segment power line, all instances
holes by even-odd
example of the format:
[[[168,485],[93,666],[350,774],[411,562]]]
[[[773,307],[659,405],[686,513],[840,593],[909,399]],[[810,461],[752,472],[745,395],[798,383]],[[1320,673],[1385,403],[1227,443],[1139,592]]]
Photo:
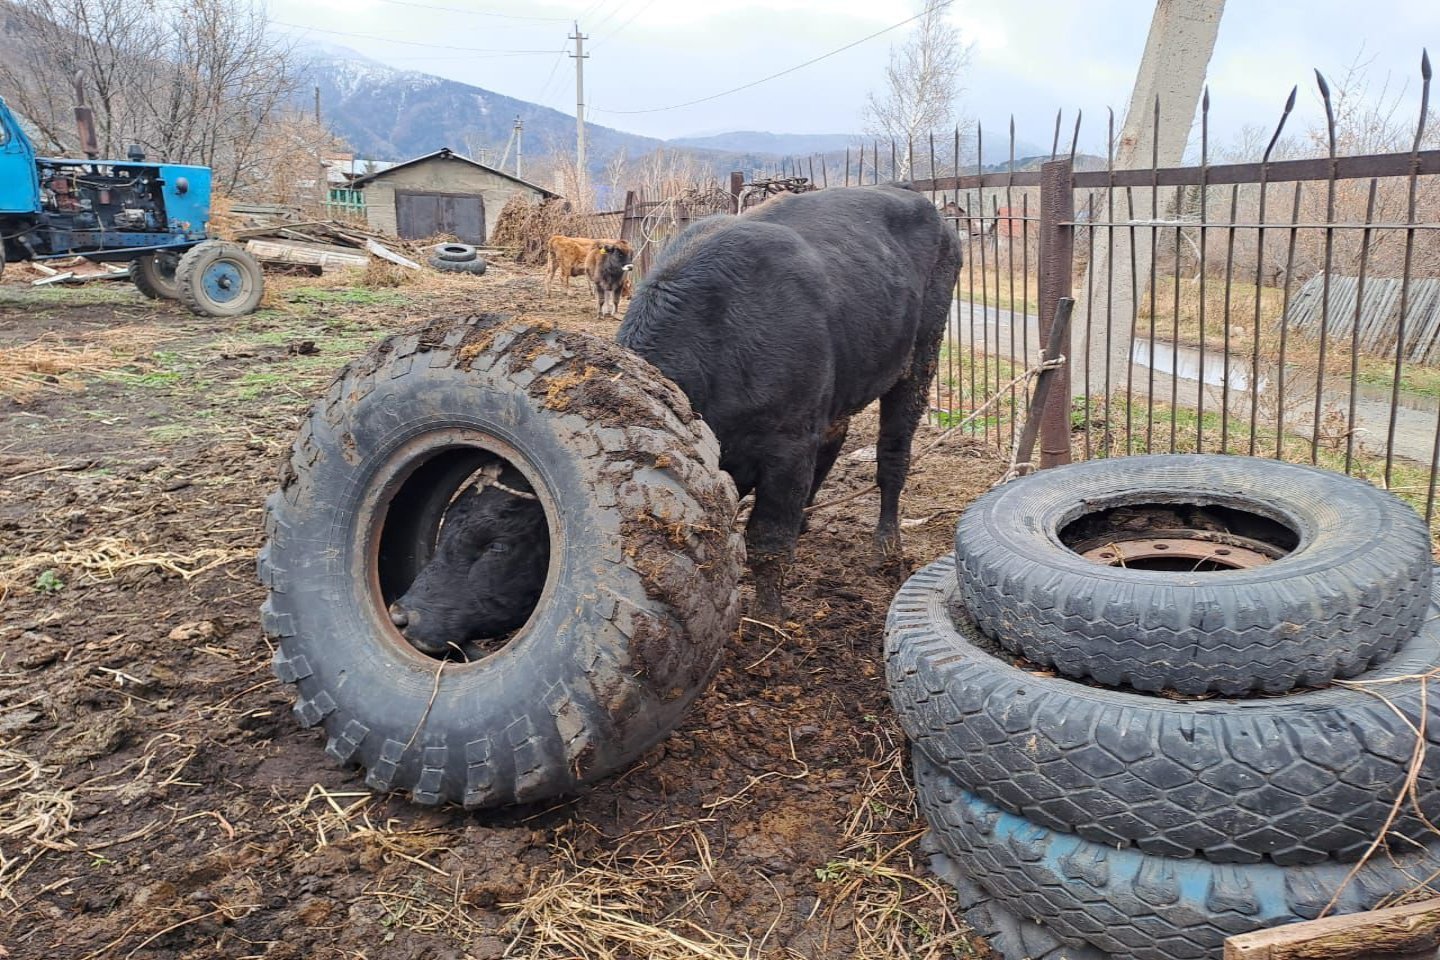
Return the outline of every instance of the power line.
[[[551,54],[558,52],[552,49],[540,50],[509,50],[497,48],[478,48],[410,41],[364,34],[353,33],[289,23],[271,19],[270,24],[299,30],[317,32],[356,39],[362,39],[436,49],[442,49],[476,53],[510,55]]]
[[[610,21],[624,7],[627,0],[619,0],[609,13],[602,17],[599,22],[594,25],[591,29],[598,29]]]
[[[558,67],[565,57],[569,50],[568,43],[567,46],[561,50],[554,61],[544,84],[541,89],[540,93],[535,98],[534,102],[543,105],[543,99],[548,92],[556,74]]]
[[[639,17],[649,10],[657,0],[650,0],[648,2],[616,29],[603,37],[594,45],[598,47],[600,42],[606,41],[618,35]]]
[[[897,29],[924,17],[934,11],[949,5],[952,0],[940,0],[918,14],[831,51],[776,73],[719,93],[669,106],[632,110],[612,110],[594,107],[590,108],[592,112],[622,115],[642,114],[669,111],[710,101],[748,89],[789,74],[824,60]]]
[[[598,0],[577,18],[571,18],[578,22],[587,21],[592,14],[593,14],[609,0]]]
[[[413,2],[409,0],[382,0],[382,2],[400,6],[448,12],[503,19],[539,22],[568,22],[569,18],[563,17],[551,17],[529,16],[491,12]]]

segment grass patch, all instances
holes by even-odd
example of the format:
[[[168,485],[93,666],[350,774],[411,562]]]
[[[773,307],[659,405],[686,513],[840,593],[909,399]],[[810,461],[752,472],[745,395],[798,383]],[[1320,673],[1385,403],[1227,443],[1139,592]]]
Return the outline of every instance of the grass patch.
[[[355,286],[332,288],[309,286],[293,287],[283,294],[283,301],[294,304],[386,305],[400,305],[408,302],[411,298],[406,294],[394,289],[372,289]]]
[[[125,305],[140,306],[149,303],[132,284],[121,281],[104,281],[73,285],[57,284],[40,287],[10,284],[0,285],[0,307],[20,307],[30,311],[70,308],[79,305]]]

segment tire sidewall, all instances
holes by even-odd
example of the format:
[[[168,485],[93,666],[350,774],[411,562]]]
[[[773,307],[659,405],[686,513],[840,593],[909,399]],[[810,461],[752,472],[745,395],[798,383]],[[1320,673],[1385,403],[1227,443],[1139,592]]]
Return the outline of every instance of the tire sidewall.
[[[432,267],[441,272],[467,274],[478,276],[483,275],[487,269],[487,262],[483,259],[475,257],[463,261],[449,260],[436,256],[431,258],[429,262]]]
[[[438,244],[433,248],[436,259],[449,262],[463,263],[475,260],[479,253],[473,245],[455,243],[457,244]]]
[[[1395,515],[1384,501],[1392,496],[1356,479],[1315,468],[1267,459],[1219,455],[1152,455],[1090,461],[1053,471],[1042,471],[990,492],[968,510],[957,526],[955,547],[963,568],[975,540],[988,541],[1047,570],[1122,584],[1137,583],[1178,588],[1239,588],[1252,584],[1330,572],[1337,565],[1373,551],[1394,532]],[[1061,527],[1080,516],[1128,503],[1145,502],[1173,501],[1206,506],[1237,506],[1290,525],[1302,540],[1292,552],[1272,563],[1247,570],[1224,571],[1222,581],[1208,575],[1133,570],[1096,564],[1071,550],[1058,539]],[[1180,472],[1199,469],[1216,476],[1219,486],[1190,479]]]
[[[467,805],[486,806],[552,795],[611,773],[669,733],[717,667],[727,633],[695,638],[667,606],[647,596],[642,579],[628,561],[626,531],[616,505],[631,490],[663,491],[674,484],[659,470],[641,465],[617,487],[612,461],[591,438],[595,426],[578,415],[553,412],[516,389],[515,374],[496,373],[496,359],[482,354],[469,372],[449,365],[430,366],[422,353],[377,375],[343,380],[342,401],[311,417],[307,449],[318,453],[273,506],[268,564],[285,571],[283,605],[295,618],[282,655],[303,658],[309,675],[298,680],[302,698],[326,695],[323,709],[331,756],[366,767],[370,785],[385,789],[417,786],[417,799],[465,796]],[[389,624],[370,575],[370,540],[378,512],[370,505],[395,453],[424,438],[459,431],[498,440],[520,454],[515,463],[543,493],[552,540],[550,576],[532,619],[506,648],[474,664],[447,666],[436,682],[439,662],[409,648]],[[352,755],[336,746],[354,721],[369,729]],[[470,782],[467,767],[484,762],[486,786]],[[676,665],[676,649],[684,644],[694,663]]]

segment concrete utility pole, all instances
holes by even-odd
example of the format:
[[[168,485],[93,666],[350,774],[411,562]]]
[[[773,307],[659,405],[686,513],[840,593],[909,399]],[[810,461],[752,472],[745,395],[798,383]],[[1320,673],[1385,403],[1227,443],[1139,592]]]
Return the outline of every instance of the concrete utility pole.
[[[522,168],[522,144],[523,122],[519,116],[517,115],[514,121],[513,133],[516,149],[515,175],[517,179],[523,179]]]
[[[581,33],[576,22],[574,34],[567,38],[575,41],[575,53],[569,55],[576,60],[577,104],[577,176],[582,183],[585,179],[586,155],[585,142],[583,62],[588,56],[583,51],[583,41],[589,38]]]
[[[1219,28],[1225,0],[1158,0],[1130,101],[1115,147],[1115,170],[1146,169],[1155,161],[1160,167],[1181,165]],[[1085,354],[1086,316],[1090,333],[1089,378],[1091,392],[1105,391],[1108,370],[1111,391],[1124,384],[1131,357],[1135,307],[1143,291],[1131,283],[1131,230],[1121,228],[1113,230],[1113,244],[1098,245],[1088,269],[1092,275],[1081,282],[1076,291],[1094,290],[1090,304],[1076,303],[1070,355],[1077,358]],[[1155,220],[1148,189],[1134,189],[1133,217],[1123,192],[1117,189],[1114,206],[1115,222]],[[1135,276],[1148,279],[1154,247],[1149,227],[1134,230]],[[1083,368],[1072,371],[1072,394],[1085,392]],[[1107,351],[1106,334],[1107,315],[1110,319],[1112,340]],[[1109,212],[1108,204],[1097,211],[1097,217]],[[1157,97],[1159,106],[1158,144],[1156,118]]]

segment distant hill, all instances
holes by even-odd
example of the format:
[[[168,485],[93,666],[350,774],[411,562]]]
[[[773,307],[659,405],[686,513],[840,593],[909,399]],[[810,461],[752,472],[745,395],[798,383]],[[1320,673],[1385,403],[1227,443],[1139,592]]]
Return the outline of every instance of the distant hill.
[[[556,144],[573,145],[576,119],[559,111],[477,87],[417,71],[399,70],[337,47],[306,48],[301,91],[297,95],[298,105],[309,106],[318,87],[323,119],[362,156],[373,159],[404,160],[447,146],[478,159],[483,150],[488,162],[497,163],[511,135],[516,116],[524,122],[523,141],[526,154],[534,158],[551,150]],[[625,133],[601,125],[587,124],[590,165],[597,173],[618,149],[630,157],[648,153],[665,145],[662,140]]]
[[[749,131],[736,131],[704,136],[677,137],[666,142],[673,146],[682,146],[722,152],[764,154],[775,156],[809,156],[843,151],[864,139],[860,134],[783,134]]]

